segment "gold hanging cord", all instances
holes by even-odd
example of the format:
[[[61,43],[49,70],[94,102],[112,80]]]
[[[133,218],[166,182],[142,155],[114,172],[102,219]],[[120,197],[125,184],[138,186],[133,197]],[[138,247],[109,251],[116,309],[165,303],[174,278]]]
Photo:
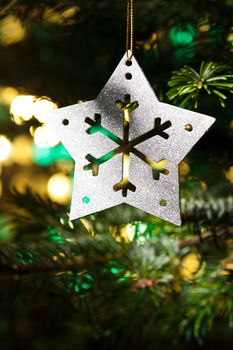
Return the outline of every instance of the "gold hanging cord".
[[[127,0],[127,11],[126,36],[126,50],[127,60],[129,60],[132,58],[133,54],[133,0]]]

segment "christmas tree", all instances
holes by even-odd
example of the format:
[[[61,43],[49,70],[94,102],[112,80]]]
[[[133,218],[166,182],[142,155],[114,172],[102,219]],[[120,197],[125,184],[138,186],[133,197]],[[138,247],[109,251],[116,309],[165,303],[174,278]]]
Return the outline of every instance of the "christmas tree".
[[[233,167],[232,147],[233,127],[232,105],[233,79],[232,61],[233,51],[233,0],[173,1],[151,0],[134,2],[134,54],[143,69],[160,101],[215,117],[216,123],[179,165],[182,223],[179,227],[124,204],[73,221],[69,219],[70,203],[74,173],[74,161],[58,137],[46,124],[46,115],[57,108],[95,99],[125,52],[126,1],[67,0],[59,1],[48,0],[42,1],[11,0],[0,2],[0,267],[0,349],[90,349],[94,346],[109,349],[197,349],[202,345],[207,349],[230,349],[232,345],[233,303]],[[158,180],[161,173],[152,175]],[[87,204],[91,198],[85,197]]]

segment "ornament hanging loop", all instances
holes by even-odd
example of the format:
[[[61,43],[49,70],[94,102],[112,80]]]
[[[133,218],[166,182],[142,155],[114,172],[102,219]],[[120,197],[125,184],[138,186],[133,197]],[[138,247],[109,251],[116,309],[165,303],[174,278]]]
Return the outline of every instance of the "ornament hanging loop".
[[[127,0],[127,11],[126,30],[126,53],[127,61],[129,61],[132,59],[133,53],[133,0]]]

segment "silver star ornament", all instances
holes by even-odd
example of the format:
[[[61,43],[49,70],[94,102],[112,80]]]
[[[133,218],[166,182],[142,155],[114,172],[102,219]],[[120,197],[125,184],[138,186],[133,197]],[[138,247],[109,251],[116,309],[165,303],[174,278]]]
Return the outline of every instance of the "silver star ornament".
[[[155,94],[134,57],[129,60],[125,54],[116,69],[98,96],[95,100],[73,105],[55,110],[47,116],[47,123],[58,135],[62,143],[75,161],[75,168],[70,218],[72,220],[124,203],[131,205],[177,225],[181,224],[179,197],[179,183],[178,166],[194,145],[216,120],[212,117],[159,102]]]

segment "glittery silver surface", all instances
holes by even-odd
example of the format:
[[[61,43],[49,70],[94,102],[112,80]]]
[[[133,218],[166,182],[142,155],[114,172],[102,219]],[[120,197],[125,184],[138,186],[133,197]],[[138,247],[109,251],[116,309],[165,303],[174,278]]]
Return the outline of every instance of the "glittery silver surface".
[[[49,115],[47,120],[50,125],[59,136],[62,142],[75,161],[75,172],[70,216],[72,220],[124,203],[131,205],[177,225],[181,224],[179,200],[179,190],[178,165],[194,145],[198,141],[214,122],[214,118],[167,104],[159,102],[137,62],[133,56],[131,66],[126,66],[126,57],[125,55],[103,89],[95,100],[58,109]],[[130,160],[129,181],[136,186],[136,192],[128,191],[126,198],[122,196],[122,191],[114,191],[113,186],[122,179],[122,155],[119,154],[99,166],[98,176],[93,176],[92,171],[84,170],[84,166],[88,164],[86,157],[89,153],[97,159],[119,146],[104,134],[97,132],[90,135],[86,131],[90,126],[86,123],[86,118],[94,119],[95,114],[101,114],[101,125],[121,139],[123,138],[123,119],[124,113],[115,104],[116,100],[123,100],[126,94],[130,95],[132,101],[138,101],[139,107],[131,113],[129,136],[130,141],[154,128],[155,118],[161,118],[161,124],[170,121],[172,125],[165,131],[169,135],[168,140],[157,135],[135,146],[135,149],[157,162],[164,158],[168,160],[166,167],[169,171],[169,175],[161,174],[159,180],[153,180],[151,167],[140,159],[134,154],[130,152]],[[192,125],[192,131],[187,131],[185,127],[188,123]],[[127,73],[132,74],[132,79],[125,78]],[[161,206],[161,200],[166,200],[166,206]],[[69,122],[67,126],[63,124],[65,119]],[[85,198],[89,198],[89,203],[86,203]]]

